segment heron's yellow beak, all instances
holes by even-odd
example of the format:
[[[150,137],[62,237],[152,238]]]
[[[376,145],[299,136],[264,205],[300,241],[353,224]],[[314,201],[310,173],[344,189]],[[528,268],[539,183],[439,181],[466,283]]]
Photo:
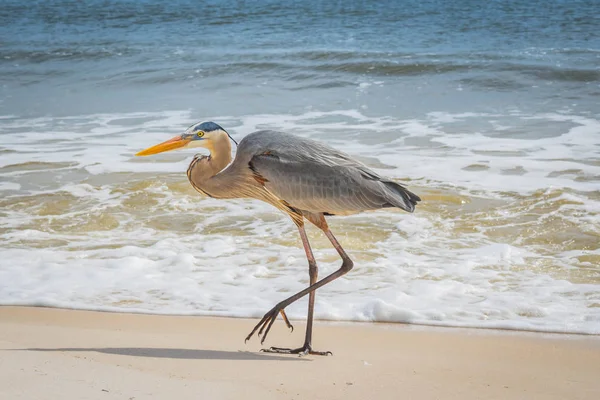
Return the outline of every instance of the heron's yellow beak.
[[[169,151],[184,147],[192,140],[190,139],[184,138],[181,136],[177,136],[173,138],[164,142],[148,148],[139,152],[134,155],[137,156],[146,156],[156,154],[163,152]]]

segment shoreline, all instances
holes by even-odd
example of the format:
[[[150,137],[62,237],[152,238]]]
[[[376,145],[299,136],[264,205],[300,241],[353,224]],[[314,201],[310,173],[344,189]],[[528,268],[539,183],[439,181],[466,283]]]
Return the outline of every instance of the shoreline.
[[[399,391],[410,398],[429,399],[439,398],[452,399],[506,398],[585,399],[600,397],[598,370],[600,363],[600,338],[596,336],[463,328],[451,328],[378,323],[332,322],[315,321],[313,348],[317,350],[332,350],[333,357],[279,355],[260,353],[260,342],[255,338],[244,345],[244,338],[258,320],[241,318],[159,315],[70,310],[49,308],[0,306],[0,397],[14,399],[88,398],[92,399],[189,398],[234,399],[242,397],[251,399],[308,398],[338,399],[397,398]],[[293,321],[296,329],[291,334],[280,320],[276,322],[264,346],[300,346],[304,336],[304,323]]]
[[[491,334],[513,334],[554,335],[592,337],[596,337],[600,339],[600,333],[592,332],[564,331],[554,329],[542,330],[538,330],[530,328],[522,328],[499,326],[480,326],[456,325],[415,322],[375,321],[320,319],[315,318],[315,322],[327,325],[362,325],[366,326],[377,325],[392,327],[396,326],[400,329],[449,330],[463,330],[467,331],[472,330],[478,332],[488,332]],[[75,308],[49,305],[0,304],[0,309],[9,307],[16,308],[25,308],[58,310],[82,312],[116,314],[141,315],[169,317],[188,317],[224,319],[254,320],[258,321],[263,315],[255,317],[228,315],[220,315],[196,313],[163,313],[150,310],[132,309],[133,310],[117,309],[103,309],[91,307],[79,307]],[[306,319],[300,319],[290,318],[291,322],[300,323]]]

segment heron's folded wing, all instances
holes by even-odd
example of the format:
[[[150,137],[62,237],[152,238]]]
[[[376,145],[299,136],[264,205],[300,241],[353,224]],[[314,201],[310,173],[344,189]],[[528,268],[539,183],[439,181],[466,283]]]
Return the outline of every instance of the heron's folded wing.
[[[375,209],[387,206],[389,202],[384,189],[376,174],[365,174],[362,169],[371,172],[367,169],[352,165],[336,165],[309,160],[286,159],[270,152],[253,156],[249,164],[257,180],[269,191],[295,208],[313,212],[320,212],[332,214],[350,214],[364,210]]]

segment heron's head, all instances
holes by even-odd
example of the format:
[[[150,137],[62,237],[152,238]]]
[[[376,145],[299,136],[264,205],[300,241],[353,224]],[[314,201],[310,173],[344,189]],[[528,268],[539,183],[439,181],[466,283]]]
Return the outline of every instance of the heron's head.
[[[216,141],[227,140],[231,139],[237,146],[237,142],[230,136],[228,132],[216,123],[208,121],[209,122],[200,122],[192,125],[182,134],[164,142],[148,148],[135,154],[137,156],[146,156],[182,148],[190,148],[203,147],[212,150]]]

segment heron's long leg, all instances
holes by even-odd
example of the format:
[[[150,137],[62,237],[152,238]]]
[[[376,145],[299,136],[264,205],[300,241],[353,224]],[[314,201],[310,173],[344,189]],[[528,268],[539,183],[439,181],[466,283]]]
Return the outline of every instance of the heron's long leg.
[[[316,297],[316,291],[311,291],[309,294],[307,323],[304,346],[296,349],[273,347],[268,349],[264,349],[261,351],[278,353],[297,354],[301,353],[305,354],[309,353],[319,355],[326,355],[331,353],[329,352],[321,352],[313,351],[311,346],[315,297]],[[309,271],[310,285],[317,283],[318,273],[318,268],[307,236],[303,225],[298,224],[298,229],[306,254],[309,265]]]
[[[303,226],[299,228],[300,234],[307,257],[309,264],[309,285],[313,285],[317,282],[318,276],[318,267],[305,231]],[[310,291],[309,296],[307,318],[307,324],[305,338],[305,346],[310,346],[312,339],[312,333],[314,309],[315,298],[316,296],[316,291]]]
[[[353,268],[353,263],[326,224],[323,218],[323,223],[321,227],[327,237],[333,245],[343,261],[341,267],[336,271],[305,289],[286,299],[279,303],[268,312],[264,316],[247,337],[246,341],[250,339],[257,330],[259,335],[264,334],[261,340],[263,344],[270,329],[278,313],[283,309],[297,300],[345,274]]]
[[[299,224],[298,227],[299,232],[309,265],[309,285],[313,285],[317,282],[318,274],[318,268],[307,236],[303,224]],[[306,330],[305,343],[310,345],[312,336],[312,331],[315,299],[316,291],[310,291],[309,296],[307,318],[307,326]]]

